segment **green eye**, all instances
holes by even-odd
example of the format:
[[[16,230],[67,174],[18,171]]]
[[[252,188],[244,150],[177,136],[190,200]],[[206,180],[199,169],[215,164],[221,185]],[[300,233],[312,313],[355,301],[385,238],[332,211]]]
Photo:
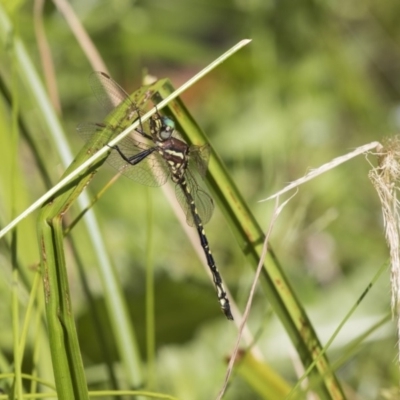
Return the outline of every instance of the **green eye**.
[[[175,129],[175,123],[171,118],[163,116],[162,119],[163,125],[167,128],[172,131]]]
[[[170,118],[164,116],[161,118],[162,122],[162,127],[160,131],[160,136],[162,139],[166,139],[170,138],[172,134],[175,129],[175,125],[174,121]]]

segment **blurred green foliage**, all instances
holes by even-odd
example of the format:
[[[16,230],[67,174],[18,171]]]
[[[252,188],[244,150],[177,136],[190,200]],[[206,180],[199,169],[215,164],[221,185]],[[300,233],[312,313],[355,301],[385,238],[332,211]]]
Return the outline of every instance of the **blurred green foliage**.
[[[181,96],[226,165],[261,225],[267,229],[273,203],[257,203],[308,171],[358,146],[396,134],[400,124],[400,27],[400,3],[393,0],[383,2],[235,0],[199,1],[168,0],[132,1],[127,0],[70,2],[116,81],[129,92],[138,87],[145,71],[160,78],[168,77],[178,86],[241,38],[251,38],[253,42]],[[178,225],[160,190],[148,189],[122,178],[107,193],[95,207],[106,242],[132,307],[132,316],[138,325],[144,325],[144,276],[149,195],[153,214],[152,256],[156,273],[156,320],[160,389],[184,398],[212,398],[220,387],[225,367],[223,357],[231,351],[236,331],[217,311],[212,287],[183,232]],[[384,238],[379,200],[367,177],[370,166],[364,157],[359,157],[303,186],[278,219],[271,242],[290,280],[308,312],[322,341],[326,340],[368,284],[375,272],[388,256]],[[54,63],[62,108],[61,120],[77,153],[82,144],[74,131],[78,122],[98,120],[87,82],[91,67],[66,22],[53,3],[47,0],[44,11],[44,23]],[[398,384],[395,326],[389,325],[372,337],[338,373],[339,378],[363,399],[376,399],[379,391]],[[227,286],[234,292],[242,309],[254,274],[236,247],[220,213],[217,209],[206,229],[212,249]],[[296,380],[284,335],[262,296],[258,295],[250,319],[250,327],[261,332],[257,342],[268,361],[287,379]],[[330,354],[332,358],[339,354],[342,345],[359,335],[390,309],[389,272],[365,298]],[[76,273],[71,267],[71,277],[83,354],[89,367],[101,358],[93,340],[93,333]],[[34,134],[54,183],[63,171],[44,130],[35,120],[35,105],[20,92],[21,112]],[[9,8],[14,23],[38,70],[42,73],[32,17],[32,2],[25,1]],[[36,168],[27,144],[21,141],[20,168],[27,181],[21,192],[26,206],[44,192],[45,186]],[[79,225],[75,231],[94,290],[99,287],[91,254],[84,251],[87,239]],[[240,378],[236,377],[226,399],[257,398]],[[90,187],[91,193],[96,193],[115,172],[104,166]],[[29,243],[22,259],[27,266],[39,259]],[[0,73],[5,82],[12,76],[12,64],[0,62]],[[35,232],[28,219],[22,237],[26,244]],[[0,150],[7,149],[8,126],[2,127]],[[2,192],[7,193],[7,170],[1,169]],[[8,221],[7,209],[1,208],[2,225]],[[7,48],[0,51],[0,59],[7,60]],[[140,343],[144,342],[147,333],[143,330],[139,334]],[[187,395],[189,386],[199,395]],[[7,332],[2,331],[0,342],[7,336]],[[11,322],[4,316],[3,326]],[[374,156],[367,159],[374,164]]]

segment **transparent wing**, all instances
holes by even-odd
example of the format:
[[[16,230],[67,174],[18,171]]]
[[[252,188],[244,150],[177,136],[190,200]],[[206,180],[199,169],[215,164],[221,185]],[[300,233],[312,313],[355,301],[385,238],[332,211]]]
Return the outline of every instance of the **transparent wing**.
[[[189,158],[190,156],[189,162],[190,168],[195,168],[202,178],[204,178],[206,174],[208,166],[211,150],[210,145],[206,144],[202,146],[191,145],[189,151]]]
[[[214,210],[214,203],[210,195],[206,191],[205,189],[197,185],[197,189],[193,192],[194,194],[194,199],[197,210],[203,224],[206,224],[210,220]]]
[[[132,123],[141,115],[140,110],[144,109],[148,101],[153,96],[153,91],[149,90],[147,86],[143,86],[136,91],[130,96],[121,86],[105,73],[97,71],[90,74],[89,79],[89,83],[95,96],[107,114],[108,115],[118,107],[124,105],[125,113],[123,114],[117,113],[118,117],[114,116],[111,118],[115,124],[120,124],[122,123],[115,118],[122,118]]]
[[[110,112],[125,100],[130,98],[129,96],[122,87],[106,74],[102,72],[97,71],[90,74],[89,79],[89,83],[94,94],[96,98],[102,106],[108,113]]]
[[[76,128],[79,134],[83,139],[87,143],[94,135],[98,135],[107,134],[107,132],[105,132],[106,125],[94,123],[81,123]],[[91,148],[90,152],[93,154],[100,149],[99,145],[95,146],[97,147]],[[108,132],[109,136],[112,132]]]
[[[198,214],[203,224],[206,224],[210,219],[212,215],[214,208],[214,204],[212,199],[208,193],[203,188],[199,186],[195,179],[190,170],[186,170],[185,178],[190,194],[189,196],[193,199]],[[184,211],[186,216],[186,220],[189,226],[195,226],[194,221],[192,213],[188,199],[186,195],[182,186],[177,184],[175,188],[176,195],[179,203]]]
[[[165,161],[159,153],[155,151],[148,155],[136,165],[132,165],[126,162],[116,150],[113,150],[109,157],[107,159],[108,163],[121,172],[121,173],[134,181],[144,185],[154,187],[164,185],[170,174],[169,169]],[[139,133],[135,132],[131,135],[121,140],[118,144],[120,151],[128,158],[134,157],[143,152],[148,150],[153,146],[143,142]]]
[[[96,134],[100,134],[103,128],[104,127],[100,124],[92,123],[79,123],[76,128],[79,134],[85,142],[86,142]]]
[[[147,156],[136,165],[132,165],[122,158],[116,150],[113,150],[106,161],[113,167],[129,178],[141,184],[154,187],[164,185],[169,176],[169,170],[164,159],[160,156],[158,152],[153,152]],[[135,132],[123,139],[119,142],[118,146],[122,153],[128,158],[134,157],[141,153],[146,152],[152,147],[151,142],[145,143],[142,137],[139,133]],[[87,141],[95,134],[101,134],[101,130],[110,129],[110,125],[94,124],[86,123],[78,125],[77,129],[82,138]]]
[[[86,123],[78,125],[77,130],[80,135],[85,141],[89,141],[95,134],[99,135],[106,130],[108,130],[108,138],[114,137],[139,118],[142,114],[138,105],[144,106],[153,93],[145,86],[136,91],[133,95],[129,96],[120,85],[119,85],[106,74],[101,72],[93,72],[89,78],[89,82],[95,96],[107,113],[108,111],[107,123]],[[165,183],[169,175],[169,171],[165,162],[159,154],[155,152],[147,155],[148,151],[154,144],[146,139],[146,132],[149,132],[149,122],[138,126],[138,131],[133,131],[130,135],[119,142],[118,146],[121,151],[128,159],[135,157],[141,161],[136,164],[132,165],[122,158],[120,154],[114,149],[107,159],[108,163],[118,170],[123,174],[136,182],[149,186],[159,186]],[[142,152],[143,158],[140,155]]]

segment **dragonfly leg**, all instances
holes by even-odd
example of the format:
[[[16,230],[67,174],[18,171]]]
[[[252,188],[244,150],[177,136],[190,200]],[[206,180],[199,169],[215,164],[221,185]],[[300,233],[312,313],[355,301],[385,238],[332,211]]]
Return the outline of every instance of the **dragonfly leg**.
[[[152,137],[143,131],[143,127],[142,129],[136,129],[137,132],[141,135],[147,139],[152,140]]]
[[[118,145],[114,145],[116,146],[108,146],[111,148],[117,151],[122,158],[128,163],[131,165],[136,165],[156,150],[156,147],[152,147],[139,153],[133,155],[129,157],[124,154],[121,150]]]
[[[137,132],[146,138],[150,140],[152,140],[152,137],[145,132],[143,126],[142,121],[140,115],[139,116],[140,129],[136,129]]]

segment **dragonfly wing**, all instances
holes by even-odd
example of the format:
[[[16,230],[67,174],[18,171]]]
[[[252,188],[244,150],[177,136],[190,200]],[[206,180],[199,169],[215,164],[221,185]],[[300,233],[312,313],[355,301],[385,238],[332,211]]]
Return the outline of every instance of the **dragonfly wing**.
[[[169,176],[169,171],[164,160],[158,153],[154,152],[150,154],[139,163],[135,165],[128,164],[115,149],[113,150],[107,159],[108,163],[124,175],[136,182],[149,186],[160,186],[166,183]],[[150,145],[141,140],[142,136],[138,132],[134,132],[129,136],[121,140],[118,144],[119,150],[128,158],[133,157],[151,148]],[[105,129],[119,130],[109,125],[90,123],[83,123],[78,125],[77,130],[82,138],[87,141],[95,134],[100,134]]]
[[[92,123],[80,123],[76,128],[79,134],[83,139],[86,142],[90,140],[93,136],[93,135],[98,134],[101,130],[100,126],[98,124]]]
[[[211,150],[210,144],[206,144],[202,146],[191,145],[189,151],[189,165],[194,164],[194,167],[203,179],[205,176],[207,171]]]
[[[106,134],[109,141],[115,135],[115,127],[109,124],[99,123],[81,123],[77,125],[76,129],[79,134],[86,143],[95,135],[99,135]]]
[[[168,178],[168,172],[164,169],[162,164],[163,160],[158,155],[158,153],[153,153],[149,155],[139,163],[134,166],[128,163],[115,151],[113,151],[107,160],[112,166],[118,170],[125,176],[133,180],[134,181],[147,186],[156,187],[165,184]],[[131,150],[130,154],[133,156],[135,155]]]
[[[194,178],[189,170],[187,170],[185,176],[186,183],[192,198],[194,202],[197,212],[203,224],[206,224],[210,219],[212,215],[214,208],[214,204],[212,199],[204,189],[200,187]],[[188,203],[187,195],[185,194],[184,190],[181,185],[177,184],[175,188],[176,196],[180,205],[184,211],[186,216],[186,220],[189,226],[195,226],[194,221],[190,206]]]
[[[187,197],[181,185],[177,184],[176,183],[175,190],[176,196],[179,203],[185,214],[187,224],[192,227],[194,226],[194,222],[190,207],[188,203]]]
[[[145,109],[154,92],[146,86],[141,87],[131,95],[128,95],[122,87],[106,74],[102,72],[93,72],[88,79],[95,96],[107,114],[106,120],[114,126],[119,126],[121,131],[139,119],[143,114],[142,110]],[[149,121],[144,124],[140,124],[138,130],[149,132]]]
[[[214,210],[214,203],[212,199],[205,189],[196,184],[196,190],[194,190],[194,199],[197,210],[203,224],[205,224],[210,220]]]
[[[165,161],[158,152],[154,151],[137,164],[136,165],[132,165],[122,158],[120,154],[115,149],[108,158],[107,161],[124,175],[132,180],[141,184],[154,187],[164,185],[169,176],[169,170]],[[140,140],[140,134],[136,132],[135,133],[121,140],[118,144],[120,151],[124,154],[126,158],[131,158],[137,156],[138,154],[151,148],[152,146]]]
[[[96,71],[90,74],[89,79],[89,83],[96,98],[105,110],[109,113],[126,99],[129,99],[129,96],[121,86],[105,73]]]

